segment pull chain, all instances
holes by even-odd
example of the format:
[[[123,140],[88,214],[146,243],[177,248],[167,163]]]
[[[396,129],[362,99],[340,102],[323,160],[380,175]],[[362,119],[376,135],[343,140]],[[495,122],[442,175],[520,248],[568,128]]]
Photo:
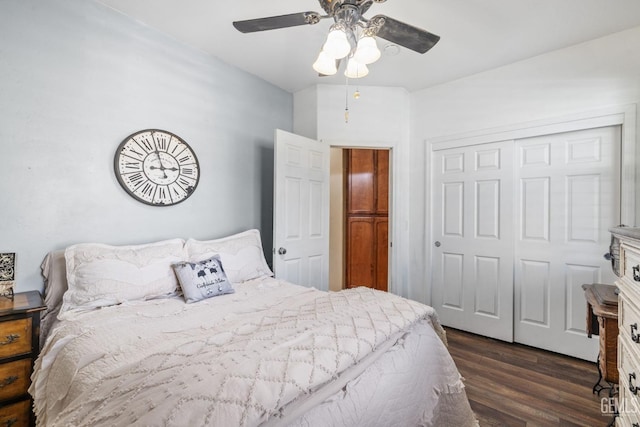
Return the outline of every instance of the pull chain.
[[[349,100],[349,79],[347,76],[346,80],[345,91],[345,114],[344,112],[345,123],[348,123],[349,119],[349,110],[348,106]]]

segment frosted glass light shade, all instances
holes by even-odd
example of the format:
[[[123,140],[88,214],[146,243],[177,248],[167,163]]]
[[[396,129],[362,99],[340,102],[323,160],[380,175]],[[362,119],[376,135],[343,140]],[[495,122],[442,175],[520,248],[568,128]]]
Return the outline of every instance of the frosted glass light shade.
[[[321,51],[313,65],[313,69],[319,73],[323,75],[333,75],[337,73],[336,62],[334,58],[333,58],[325,52]]]
[[[369,72],[368,67],[364,64],[360,63],[353,58],[351,58],[348,62],[344,75],[349,78],[355,79],[356,78],[360,78],[366,76]]]
[[[376,61],[381,57],[381,53],[377,46],[375,38],[370,36],[366,36],[359,39],[357,46],[356,51],[354,55],[355,60],[362,64],[370,64]]]
[[[348,40],[346,33],[340,29],[334,29],[329,32],[326,41],[322,49],[327,54],[331,56],[335,59],[340,59],[346,57],[350,53],[351,49],[351,45]]]

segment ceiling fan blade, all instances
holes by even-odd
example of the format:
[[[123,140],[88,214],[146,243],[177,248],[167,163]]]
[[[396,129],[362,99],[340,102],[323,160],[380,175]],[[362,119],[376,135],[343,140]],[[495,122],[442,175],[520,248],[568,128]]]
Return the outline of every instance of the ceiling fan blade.
[[[302,13],[297,13],[261,18],[233,22],[234,27],[241,32],[248,33],[297,26],[317,23],[321,19],[327,17],[319,15],[317,12],[300,12]]]
[[[374,23],[383,22],[377,32],[377,36],[402,46],[420,53],[424,53],[431,49],[440,39],[440,37],[424,30],[383,15],[377,15],[369,20]]]

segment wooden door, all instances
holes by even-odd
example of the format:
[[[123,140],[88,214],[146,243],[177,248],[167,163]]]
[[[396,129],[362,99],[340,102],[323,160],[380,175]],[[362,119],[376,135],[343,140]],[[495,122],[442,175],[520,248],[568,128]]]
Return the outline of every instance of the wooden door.
[[[345,195],[346,199],[345,278],[346,287],[366,286],[387,292],[388,284],[388,249],[389,243],[388,230],[389,184],[389,151],[372,149],[346,149],[345,154]]]

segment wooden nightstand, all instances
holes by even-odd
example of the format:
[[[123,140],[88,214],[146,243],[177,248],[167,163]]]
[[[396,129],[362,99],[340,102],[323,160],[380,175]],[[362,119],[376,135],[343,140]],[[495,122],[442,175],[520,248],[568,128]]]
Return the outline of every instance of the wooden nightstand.
[[[35,421],[32,409],[31,399],[27,391],[30,385],[30,379],[34,362],[39,352],[39,342],[40,312],[46,308],[39,292],[35,291],[21,293],[16,293],[13,300],[0,297],[0,426],[15,427],[34,425]]]
[[[584,290],[587,303],[587,332],[589,339],[593,335],[599,335],[600,348],[597,362],[600,376],[592,391],[599,394],[604,389],[612,391],[619,380],[617,362],[618,322],[618,298],[615,285],[595,284],[585,284],[581,286]],[[608,386],[601,386],[602,378],[607,382]]]

